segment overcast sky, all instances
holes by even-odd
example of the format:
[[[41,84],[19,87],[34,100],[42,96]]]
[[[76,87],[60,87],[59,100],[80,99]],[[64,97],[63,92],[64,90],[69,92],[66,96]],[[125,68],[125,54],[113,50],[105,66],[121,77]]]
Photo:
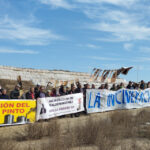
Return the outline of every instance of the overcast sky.
[[[94,67],[105,69],[116,69],[125,66],[123,67],[134,66],[133,70],[129,72],[128,76],[122,76],[124,79],[137,81],[137,71],[138,73],[138,79],[150,80],[150,33],[150,0],[0,0],[0,65],[44,69],[58,69],[83,72],[91,72]]]

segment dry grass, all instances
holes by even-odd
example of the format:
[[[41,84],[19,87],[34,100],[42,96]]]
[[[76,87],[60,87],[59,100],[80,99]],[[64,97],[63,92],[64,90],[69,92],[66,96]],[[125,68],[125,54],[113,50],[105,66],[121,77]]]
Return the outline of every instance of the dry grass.
[[[74,128],[67,131],[69,131],[67,136],[65,136],[65,145],[67,145],[67,147],[71,147],[90,146],[94,146],[96,145],[99,150],[108,150],[120,144],[122,140],[128,139],[132,138],[134,142],[135,137],[136,138],[145,138],[150,139],[150,126],[144,127],[144,129],[143,130],[142,125],[150,120],[149,116],[149,112],[145,111],[141,111],[138,115],[134,116],[132,116],[130,112],[126,111],[121,111],[118,113],[114,112],[110,117],[104,120],[97,120],[90,117],[89,118],[83,126],[79,124],[76,124]],[[132,150],[137,150],[139,149],[137,145],[133,142],[131,147]],[[122,147],[122,149],[126,149],[124,148]]]
[[[15,143],[12,141],[8,141],[10,140],[6,141],[1,140],[0,143],[0,150],[15,150]]]
[[[97,118],[88,117],[85,123],[80,123],[81,120],[72,126],[68,123],[66,123],[67,128],[65,133],[60,132],[60,127],[57,120],[50,120],[50,122],[43,122],[32,124],[27,125],[24,131],[17,133],[14,140],[21,142],[26,141],[30,142],[38,140],[43,141],[45,138],[49,141],[46,143],[40,142],[41,150],[71,150],[76,147],[81,148],[84,150],[83,147],[95,147],[99,150],[103,150],[118,149],[115,147],[120,146],[120,150],[138,150],[142,149],[136,144],[136,139],[150,139],[150,126],[144,124],[150,120],[149,116],[149,112],[145,111],[141,111],[140,113],[133,117],[128,111],[121,111],[119,112],[115,112],[108,118],[104,120]],[[8,143],[4,142],[5,148],[0,148],[2,150],[10,150],[9,147],[13,148],[11,141],[6,142]],[[127,139],[132,139],[132,143],[130,143],[130,149],[127,143],[122,144],[122,141],[129,140]],[[37,145],[31,145],[25,150],[35,150]]]
[[[136,117],[136,122],[140,123],[141,124],[148,122],[150,122],[150,111],[142,110]]]
[[[108,149],[108,146],[113,144],[112,141],[108,140],[109,136],[109,132],[108,128],[109,126],[109,122],[108,120],[102,121],[97,121],[89,117],[85,124],[84,125],[80,125],[80,123],[76,124],[75,127],[69,130],[70,132],[67,133],[67,136],[64,137],[64,141],[65,145],[69,148],[70,147],[75,147],[88,146],[92,146],[97,145],[95,146],[103,147],[103,150],[105,150],[105,148],[106,144]]]
[[[60,134],[59,131],[60,133],[60,128],[57,122],[57,120],[53,120],[47,123],[45,123],[41,122],[27,125],[23,131],[21,131],[17,132],[15,137],[18,141],[33,140],[37,140],[47,136],[49,137],[53,137],[52,138],[56,136],[56,137]]]

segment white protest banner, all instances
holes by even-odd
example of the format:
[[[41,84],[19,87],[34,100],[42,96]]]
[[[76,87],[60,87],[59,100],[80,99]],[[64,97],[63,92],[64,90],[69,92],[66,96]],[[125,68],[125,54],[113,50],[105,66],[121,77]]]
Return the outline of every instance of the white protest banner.
[[[37,120],[44,119],[46,119],[51,118],[68,114],[76,113],[79,112],[84,111],[83,100],[83,94],[81,93],[77,94],[73,94],[64,96],[56,97],[51,97],[41,98],[37,100]]]
[[[121,89],[117,91],[104,90],[100,90],[89,89],[86,93],[86,108],[88,113],[101,112],[114,110],[119,109],[129,109],[138,108],[149,107],[150,105],[150,89],[142,90],[143,91],[125,89]]]

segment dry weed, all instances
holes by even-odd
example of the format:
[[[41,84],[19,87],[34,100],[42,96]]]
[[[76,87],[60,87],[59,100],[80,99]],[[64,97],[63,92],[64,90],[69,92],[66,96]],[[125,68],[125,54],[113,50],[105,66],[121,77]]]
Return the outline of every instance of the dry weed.
[[[46,136],[48,136],[52,138],[52,137],[57,136],[61,133],[59,133],[60,131],[60,127],[57,122],[57,120],[53,120],[47,123],[40,122],[42,123],[40,123],[28,124],[23,131],[21,131],[17,132],[15,137],[18,141],[31,140],[35,140],[40,139]]]

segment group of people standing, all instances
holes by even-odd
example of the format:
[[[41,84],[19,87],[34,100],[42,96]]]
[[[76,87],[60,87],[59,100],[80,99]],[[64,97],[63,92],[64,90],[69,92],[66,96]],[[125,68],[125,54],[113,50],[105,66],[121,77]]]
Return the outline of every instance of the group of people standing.
[[[85,99],[86,95],[86,89],[95,89],[95,85],[93,83],[91,86],[88,84],[84,84],[84,88],[80,83],[81,82],[76,82],[76,84],[71,84],[71,86],[70,88],[66,86],[62,85],[58,88],[51,88],[51,90],[48,89],[48,90],[43,86],[38,85],[34,87],[31,87],[28,92],[24,92],[22,85],[23,84],[17,84],[14,89],[14,90],[11,91],[10,94],[7,94],[7,90],[3,88],[0,85],[0,99],[35,99],[47,97],[54,97],[68,95],[68,94],[83,93]],[[143,90],[147,88],[150,88],[150,82],[146,83],[142,80],[141,82],[137,83],[129,81],[128,85],[126,86],[122,83],[115,85],[117,84],[114,84],[110,87],[107,83],[103,84],[100,85],[98,89],[106,89],[114,91],[118,90],[122,88],[133,89],[139,90]]]

